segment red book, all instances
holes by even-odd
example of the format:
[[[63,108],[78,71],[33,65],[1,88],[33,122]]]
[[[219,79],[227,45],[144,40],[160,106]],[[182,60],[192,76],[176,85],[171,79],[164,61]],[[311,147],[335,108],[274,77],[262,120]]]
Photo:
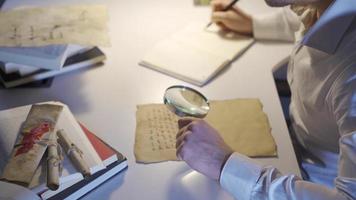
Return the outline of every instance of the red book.
[[[116,151],[115,151],[108,145],[99,138],[93,133],[80,123],[79,124],[89,140],[97,152],[104,164],[107,166],[114,162],[118,160],[117,153]]]

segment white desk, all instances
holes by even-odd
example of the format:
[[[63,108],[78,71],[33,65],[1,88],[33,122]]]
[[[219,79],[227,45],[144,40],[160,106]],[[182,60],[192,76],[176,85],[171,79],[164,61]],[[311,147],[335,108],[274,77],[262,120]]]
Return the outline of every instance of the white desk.
[[[191,85],[137,65],[144,53],[148,50],[157,42],[185,26],[192,20],[207,21],[210,14],[209,7],[193,7],[193,0],[111,0],[103,2],[109,6],[110,16],[110,32],[112,47],[103,49],[108,58],[104,67],[73,73],[56,78],[51,88],[39,89],[0,90],[0,110],[22,105],[45,101],[58,100],[68,104],[77,118],[106,141],[127,156],[130,168],[87,195],[84,199],[113,199],[134,200],[145,199],[156,200],[175,199],[179,200],[200,199],[233,199],[220,188],[218,184],[193,171],[184,162],[168,162],[157,164],[144,165],[135,163],[133,152],[135,129],[135,113],[137,104],[154,103],[161,103],[164,90],[171,85],[180,84]],[[272,68],[288,55],[291,50],[291,44],[261,43],[256,43],[240,58],[211,82],[202,88],[196,88],[212,99],[249,98],[260,98],[264,106],[264,110],[269,118],[273,134],[278,146],[278,158],[258,159],[263,163],[276,166],[283,172],[299,174],[299,171],[279,102],[272,75]],[[255,12],[263,12],[267,10],[262,0],[246,0],[239,3],[244,7]],[[5,9],[26,2],[18,0],[10,0],[5,5]],[[32,0],[34,4],[48,5],[55,2],[51,0]],[[60,1],[61,5],[72,0]],[[93,2],[88,0],[80,3]]]

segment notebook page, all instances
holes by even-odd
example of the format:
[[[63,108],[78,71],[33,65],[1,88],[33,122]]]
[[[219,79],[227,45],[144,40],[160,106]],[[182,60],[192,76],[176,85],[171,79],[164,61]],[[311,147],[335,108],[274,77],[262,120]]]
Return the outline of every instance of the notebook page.
[[[252,38],[244,36],[231,32],[227,32],[221,31],[217,25],[213,24],[207,29],[205,24],[197,23],[192,23],[185,28],[181,31],[173,35],[172,38],[177,41],[181,42],[197,49],[208,51],[208,52],[217,56],[223,57],[229,60],[233,60],[235,57],[252,44],[254,40]]]
[[[159,43],[147,54],[143,60],[144,61],[144,65],[152,68],[156,68],[160,71],[192,83],[199,85],[203,84],[223,66],[229,61],[224,57],[218,56],[211,53],[202,49],[193,48],[187,44],[170,39],[168,39]]]
[[[209,29],[205,28],[206,24],[200,23],[192,23],[183,30],[178,32],[167,39],[160,42],[150,51],[146,55],[141,63],[142,65],[167,74],[182,80],[201,86],[210,80],[214,76],[224,67],[230,63],[237,56],[250,46],[254,40],[248,37],[242,36],[232,33],[220,33],[220,29],[216,25],[212,25]]]

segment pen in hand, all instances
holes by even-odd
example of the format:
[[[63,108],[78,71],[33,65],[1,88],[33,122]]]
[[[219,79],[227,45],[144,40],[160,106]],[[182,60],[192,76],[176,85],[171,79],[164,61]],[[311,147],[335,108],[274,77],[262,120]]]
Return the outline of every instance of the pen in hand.
[[[238,1],[239,0],[234,0],[232,1],[221,11],[225,12],[231,9]],[[212,20],[211,22],[208,23],[206,27],[207,28],[213,24]]]

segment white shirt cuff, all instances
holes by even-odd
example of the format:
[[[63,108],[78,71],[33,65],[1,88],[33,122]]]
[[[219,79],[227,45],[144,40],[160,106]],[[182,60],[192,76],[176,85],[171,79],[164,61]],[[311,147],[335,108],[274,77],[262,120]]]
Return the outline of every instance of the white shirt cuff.
[[[226,162],[222,170],[220,178],[220,183],[222,187],[240,200],[249,200],[253,189],[257,182],[261,174],[263,167],[256,162],[249,158],[243,155],[237,153],[233,153]]]

